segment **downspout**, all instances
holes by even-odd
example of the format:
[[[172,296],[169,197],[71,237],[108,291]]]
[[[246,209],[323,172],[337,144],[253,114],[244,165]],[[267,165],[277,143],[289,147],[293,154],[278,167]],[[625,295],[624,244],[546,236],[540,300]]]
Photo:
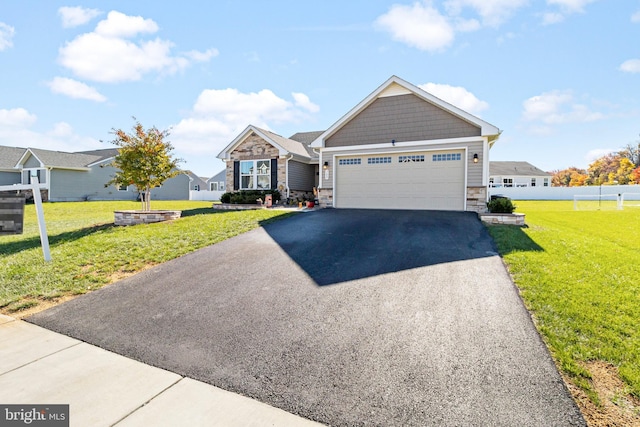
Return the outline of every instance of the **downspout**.
[[[321,153],[314,148],[312,148],[312,151],[318,155],[319,175],[318,186],[318,190],[323,187],[322,186],[323,179],[322,172],[323,172],[322,167],[322,158]]]
[[[289,161],[294,157],[291,153],[287,159],[286,157],[285,168],[285,181],[286,197],[288,200],[290,195],[289,182],[289,175],[288,171],[289,167]]]

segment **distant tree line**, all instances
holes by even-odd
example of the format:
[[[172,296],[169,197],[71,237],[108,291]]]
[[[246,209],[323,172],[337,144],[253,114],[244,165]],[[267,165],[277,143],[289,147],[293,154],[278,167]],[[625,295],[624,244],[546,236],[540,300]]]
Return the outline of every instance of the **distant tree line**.
[[[636,144],[629,144],[620,151],[616,153],[609,153],[597,159],[589,165],[588,170],[572,167],[562,170],[552,171],[552,186],[560,186],[567,187],[593,185],[640,184],[640,140]]]

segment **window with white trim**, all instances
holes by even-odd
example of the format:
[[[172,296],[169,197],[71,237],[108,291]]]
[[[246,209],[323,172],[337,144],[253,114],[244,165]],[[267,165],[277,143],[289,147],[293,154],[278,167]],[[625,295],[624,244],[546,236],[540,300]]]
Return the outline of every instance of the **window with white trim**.
[[[544,178],[543,185],[544,187],[548,187],[549,185],[549,178]]]
[[[256,160],[240,161],[240,189],[244,190],[249,189],[256,189],[260,190],[265,189],[270,189],[271,185],[271,160]]]
[[[210,191],[218,191],[218,182],[210,182]]]
[[[530,186],[533,187],[537,186],[536,185],[536,178],[531,178],[531,182]]]
[[[504,187],[513,187],[513,179],[511,178],[503,178],[503,183]]]
[[[117,186],[116,184],[117,190],[118,191],[128,191],[128,187],[127,185],[119,184]]]

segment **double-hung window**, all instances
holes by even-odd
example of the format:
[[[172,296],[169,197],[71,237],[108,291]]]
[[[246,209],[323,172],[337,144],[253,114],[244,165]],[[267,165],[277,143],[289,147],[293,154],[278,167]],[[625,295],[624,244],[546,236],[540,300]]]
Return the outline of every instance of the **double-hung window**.
[[[271,185],[271,160],[249,160],[247,161],[240,161],[240,189],[244,190],[253,189],[263,190],[264,189],[270,189]]]

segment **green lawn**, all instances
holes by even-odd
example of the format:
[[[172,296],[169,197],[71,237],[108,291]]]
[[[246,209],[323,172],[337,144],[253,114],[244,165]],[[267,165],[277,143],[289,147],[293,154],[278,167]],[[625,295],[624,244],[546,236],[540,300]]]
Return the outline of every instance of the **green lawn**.
[[[24,235],[0,236],[0,307],[7,311],[22,309],[36,304],[41,300],[82,293],[99,288],[121,277],[250,230],[271,219],[288,213],[282,210],[260,210],[236,212],[213,212],[210,202],[180,201],[152,201],[152,209],[174,209],[184,211],[181,219],[171,222],[125,227],[113,226],[114,209],[140,209],[140,203],[127,202],[44,203],[44,212],[50,243],[52,261],[47,263],[43,258],[36,218],[34,205],[27,205],[25,210]]]
[[[589,374],[579,363],[594,360],[606,361],[618,367],[622,378],[629,386],[631,395],[640,396],[640,208],[626,208],[622,211],[612,210],[573,211],[573,202],[516,201],[517,211],[526,214],[527,229],[510,226],[490,226],[489,230],[510,270],[527,306],[532,313],[539,329],[558,364],[577,384],[590,393]]]

